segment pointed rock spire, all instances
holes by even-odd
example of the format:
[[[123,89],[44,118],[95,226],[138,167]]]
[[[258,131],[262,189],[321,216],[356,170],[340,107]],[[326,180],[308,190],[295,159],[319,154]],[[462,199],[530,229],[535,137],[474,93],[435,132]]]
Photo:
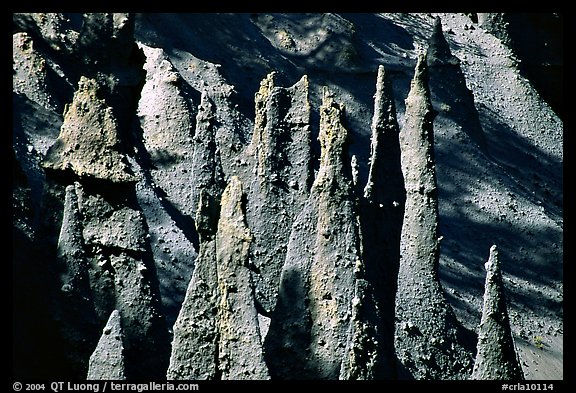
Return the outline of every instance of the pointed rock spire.
[[[345,158],[344,146],[348,136],[348,132],[342,124],[342,118],[344,114],[344,106],[336,102],[332,94],[328,88],[324,86],[323,91],[322,104],[320,108],[320,124],[319,139],[321,148],[320,165],[318,176],[312,187],[318,190],[328,187],[329,183],[346,181],[340,172],[344,166]]]
[[[280,282],[279,296],[266,341],[266,356],[273,376],[280,378],[297,378],[336,379],[340,377],[346,349],[342,344],[356,337],[355,331],[349,332],[351,304],[355,285],[355,267],[362,270],[362,262],[359,256],[359,239],[349,163],[346,150],[347,131],[342,124],[343,107],[336,102],[329,91],[325,88],[320,113],[320,133],[321,157],[318,175],[312,187],[310,195],[302,211],[293,224]],[[353,377],[353,373],[346,365],[342,372],[344,377]],[[353,368],[355,359],[351,359]]]
[[[219,295],[217,325],[219,333],[218,351],[218,368],[222,379],[270,379],[264,357],[258,318],[254,300],[254,291],[249,268],[249,249],[252,236],[245,222],[243,185],[238,178],[233,175],[222,195],[220,216],[216,238],[217,266]]]
[[[192,169],[195,187],[191,188],[191,201],[197,212],[200,194],[200,190],[206,190],[212,197],[219,198],[225,186],[224,177],[217,148],[215,137],[215,122],[214,105],[209,97],[207,91],[202,91],[201,100],[196,118],[196,128],[194,138],[194,143],[192,163]]]
[[[277,73],[275,72],[271,72],[261,81],[259,89],[255,95],[255,113],[254,130],[251,143],[251,148],[256,151],[256,155],[258,159],[258,170],[260,174],[263,169],[263,165],[266,161],[264,157],[261,157],[262,154],[260,149],[261,143],[265,143],[266,136],[264,133],[268,119],[266,107],[269,98],[275,86],[275,80]]]
[[[124,351],[122,326],[120,314],[118,310],[114,310],[111,314],[101,336],[96,348],[90,357],[88,373],[86,378],[89,380],[126,380],[124,361]]]
[[[218,295],[216,261],[216,246],[215,237],[217,229],[219,210],[219,200],[211,196],[206,190],[201,189],[196,218],[196,227],[200,237],[200,248],[192,277],[187,290],[186,295],[179,314],[174,326],[174,333],[170,363],[167,374],[167,379],[186,380],[210,380],[217,379],[218,373],[218,333],[216,316],[217,312]]]
[[[374,96],[374,114],[372,120],[371,150],[369,176],[364,191],[365,198],[372,203],[384,203],[388,205],[395,202],[404,204],[405,194],[400,163],[399,128],[396,117],[396,110],[390,80],[385,71],[384,65],[380,65],[378,69],[376,88],[376,92]]]
[[[397,319],[395,343],[398,358],[414,379],[465,379],[471,367],[471,352],[464,348],[459,341],[458,329],[459,325],[444,295],[438,276],[439,255],[438,202],[434,157],[433,113],[428,86],[428,70],[425,52],[419,54],[414,76],[409,94],[406,100],[405,123],[400,135],[401,147],[401,160],[406,190],[406,202],[401,241],[401,255],[398,279],[398,290],[396,300],[396,315]]]
[[[390,79],[383,66],[379,65],[374,100],[374,113],[372,121],[371,153],[368,180],[364,190],[364,195],[359,199],[361,207],[359,210],[362,246],[362,256],[366,266],[366,279],[374,289],[374,295],[380,324],[376,330],[379,360],[386,364],[378,378],[395,378],[394,327],[395,302],[400,254],[400,243],[406,195],[401,165],[399,131]]]
[[[207,159],[199,167],[193,157],[199,147],[204,148],[214,144],[213,131],[210,127],[211,107],[205,96],[200,108],[204,111],[201,116],[202,124],[196,127],[197,137],[193,138],[195,126],[196,106],[187,93],[187,85],[167,54],[160,48],[154,48],[139,44],[147,58],[143,67],[146,72],[146,81],[142,88],[141,98],[138,102],[138,115],[142,136],[136,142],[144,153],[139,155],[148,158],[141,165],[150,176],[155,188],[161,191],[166,201],[171,204],[186,217],[194,217],[197,208],[198,190],[205,184],[197,184],[195,175],[201,167],[203,176],[209,169],[211,161]],[[193,232],[193,224],[189,223],[189,229]]]
[[[437,16],[434,23],[433,31],[428,41],[428,53],[427,51],[428,63],[430,66],[435,65],[452,65],[459,66],[460,62],[459,59],[452,54],[448,43],[443,33],[441,21],[441,17]]]
[[[98,339],[100,326],[94,306],[94,292],[90,286],[89,264],[84,247],[84,240],[82,236],[82,216],[79,210],[79,204],[74,184],[65,188],[64,208],[58,241],[57,256],[58,269],[60,273],[60,286],[59,299],[54,301],[56,318],[59,322],[60,333],[65,339],[65,355],[73,363],[81,359],[84,368],[88,358],[93,350],[93,346]]]
[[[485,266],[487,272],[486,277],[484,298],[482,314],[478,337],[477,354],[472,374],[470,379],[481,380],[524,380],[523,371],[515,349],[506,303],[504,286],[501,273],[497,247],[493,245],[490,249],[489,259]]]
[[[102,68],[102,63],[106,64],[112,62],[123,64],[130,60],[131,51],[134,41],[133,35],[135,26],[135,15],[126,13],[87,13],[83,15],[83,23],[76,44],[75,52],[80,56],[85,64],[90,65],[98,65]]]
[[[310,117],[311,113],[308,94],[308,80],[305,75],[293,86],[286,88],[274,84],[275,73],[270,73],[262,82],[260,88],[255,97],[256,119],[252,141],[248,148],[249,157],[253,162],[253,171],[244,175],[247,191],[246,218],[254,239],[251,245],[252,259],[254,266],[253,279],[256,289],[256,297],[265,314],[269,315],[275,306],[278,288],[278,282],[286,254],[286,244],[294,218],[301,210],[307,198],[311,181],[310,160]]]
[[[64,211],[63,210],[62,224],[58,241],[58,256],[64,266],[65,270],[64,284],[70,292],[75,291],[81,296],[86,296],[90,289],[88,280],[87,263],[85,259],[84,244],[82,233],[82,224],[78,204],[78,200],[74,185],[68,185],[65,190]]]
[[[461,68],[461,62],[451,51],[443,31],[440,17],[436,17],[433,31],[428,41],[427,61],[430,68],[430,83],[431,91],[439,102],[441,110],[438,115],[443,116],[445,112],[449,112],[449,121],[455,122],[456,126],[452,132],[465,132],[471,140],[481,148],[483,152],[487,154],[487,146],[486,137],[481,125],[478,112],[475,106],[473,92],[467,88],[465,76]]]
[[[43,164],[44,168],[61,171],[71,171],[81,178],[86,177],[110,181],[116,183],[137,182],[137,178],[129,168],[125,157],[121,150],[120,138],[118,132],[118,126],[111,108],[107,106],[104,100],[99,97],[99,91],[98,82],[82,76],[72,102],[65,110],[64,118],[59,137],[49,150]]]

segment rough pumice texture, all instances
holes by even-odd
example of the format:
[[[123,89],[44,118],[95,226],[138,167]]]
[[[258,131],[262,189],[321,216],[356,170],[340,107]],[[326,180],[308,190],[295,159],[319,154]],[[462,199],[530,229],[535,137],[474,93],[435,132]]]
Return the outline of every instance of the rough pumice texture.
[[[34,47],[34,43],[31,37],[25,32],[13,34],[13,66],[14,70],[13,81],[13,88],[14,92],[26,95],[30,100],[34,101],[50,110],[59,110],[60,104],[57,99],[50,94],[50,81],[48,75],[48,64],[44,58]]]
[[[374,289],[367,280],[362,278],[364,272],[357,270],[353,297],[351,303],[351,313],[346,342],[346,347],[342,359],[339,380],[362,380],[389,379],[395,377],[395,368],[392,360],[394,355],[392,349],[388,345],[385,334],[389,332],[384,325],[378,305],[377,300],[374,295]]]
[[[311,109],[308,99],[308,79],[305,75],[293,87],[286,88],[275,86],[275,73],[271,73],[261,82],[259,91],[255,94],[255,124],[251,144],[247,147],[248,154],[253,160],[252,172],[246,173],[250,180],[247,195],[246,221],[252,232],[253,239],[251,246],[253,278],[256,290],[256,300],[268,317],[275,306],[278,289],[278,282],[286,254],[286,244],[294,218],[301,210],[308,196],[311,180],[310,136],[311,129],[310,120]]]
[[[214,120],[213,107],[207,93],[203,92],[196,121],[196,131],[194,139],[193,172],[200,191],[194,190],[192,196],[198,206],[195,218],[195,225],[199,238],[199,250],[194,269],[181,309],[174,325],[174,334],[170,364],[167,375],[167,379],[216,379],[220,377],[218,366],[218,345],[219,335],[217,320],[219,292],[218,287],[216,236],[220,211],[220,200],[224,187],[223,177],[214,137]]]
[[[138,180],[129,168],[125,156],[121,151],[120,138],[118,134],[118,125],[111,109],[102,98],[98,96],[99,90],[98,81],[82,77],[78,84],[78,89],[71,104],[65,108],[64,119],[57,141],[49,150],[43,164],[44,168],[63,171],[71,171],[81,178],[91,178],[111,181],[117,183],[134,182]]]
[[[406,196],[402,171],[399,138],[399,127],[396,117],[396,111],[390,78],[383,66],[379,65],[374,98],[374,113],[371,125],[371,148],[370,163],[367,183],[359,200],[359,219],[361,231],[362,254],[366,267],[366,278],[376,290],[375,294],[381,325],[378,329],[378,353],[385,365],[379,378],[396,378],[396,370],[394,348],[394,318],[400,253],[400,243]]]
[[[125,338],[126,373],[129,378],[149,376],[164,377],[167,365],[168,337],[160,307],[155,270],[147,236],[147,227],[141,211],[137,204],[133,184],[119,190],[102,187],[95,189],[90,183],[81,187],[77,187],[80,209],[83,219],[83,235],[85,244],[90,251],[91,271],[91,285],[95,294],[95,307],[101,318],[111,312],[110,307],[118,309],[122,316]]]
[[[82,224],[82,218],[80,214],[77,197],[74,185],[68,185],[65,190],[65,197],[62,224],[58,241],[58,256],[63,266],[62,281],[64,283],[66,291],[72,292],[73,291],[84,297],[89,293],[88,266],[84,250],[84,244]]]
[[[225,182],[220,159],[218,147],[216,140],[214,105],[209,97],[207,91],[202,91],[201,100],[196,118],[196,128],[194,136],[194,143],[192,165],[192,170],[195,187],[192,188],[190,196],[192,206],[198,206],[200,195],[203,190],[214,198],[219,198],[225,187]]]
[[[245,222],[245,197],[242,184],[237,176],[233,176],[221,196],[214,197],[205,190],[201,190],[196,224],[200,238],[200,250],[195,269],[181,310],[175,325],[168,379],[270,379],[264,358],[259,320],[255,302],[255,291],[249,268],[249,251],[252,236]]]
[[[428,86],[428,69],[425,51],[419,55],[406,106],[405,122],[400,135],[401,159],[406,191],[406,202],[401,241],[401,254],[396,302],[396,332],[395,343],[398,359],[406,371],[415,379],[462,379],[469,375],[472,354],[459,343],[458,322],[445,298],[438,276],[440,240],[438,230],[438,200],[434,156],[433,113]]]
[[[340,374],[350,320],[350,306],[354,291],[354,270],[362,269],[359,251],[359,240],[356,215],[354,208],[350,167],[345,160],[346,155],[345,146],[348,133],[342,124],[343,109],[325,89],[320,114],[320,133],[319,138],[321,147],[320,168],[304,208],[293,224],[284,266],[282,270],[277,306],[273,314],[266,344],[267,360],[273,376],[281,378],[306,378],[337,379]]]
[[[134,183],[139,180],[131,170],[125,148],[130,138],[130,129],[135,113],[141,73],[135,53],[130,18],[122,14],[95,15],[86,16],[73,52],[74,58],[81,61],[84,72],[92,77],[80,76],[77,89],[71,103],[64,109],[64,118],[59,137],[47,152],[43,165],[50,179],[48,190],[56,195],[64,183],[75,180],[74,190],[81,219],[81,236],[88,267],[90,308],[84,307],[83,315],[86,319],[95,313],[98,324],[104,324],[113,309],[118,309],[124,322],[126,373],[127,378],[164,378],[167,366],[169,347],[168,333],[160,306],[156,272],[148,238],[148,227],[136,196]],[[73,338],[81,334],[81,327],[76,326],[74,331],[64,336]],[[84,367],[87,358],[78,356],[72,362]],[[88,346],[94,339],[90,334],[86,334]],[[69,225],[69,215],[65,215],[63,223]],[[73,189],[69,186],[66,193],[71,196]]]
[[[59,302],[55,302],[55,310],[59,320],[61,333],[71,347],[65,352],[72,362],[85,357],[91,350],[91,340],[85,337],[94,338],[98,330],[98,323],[90,281],[89,272],[89,265],[84,247],[85,242],[82,229],[82,218],[79,208],[78,200],[74,185],[66,186],[62,224],[58,240],[57,257],[59,266],[61,287],[58,294]]]
[[[148,158],[148,165],[154,163],[149,172],[154,186],[164,191],[166,202],[171,204],[178,211],[184,215],[193,218],[196,211],[197,198],[190,198],[190,194],[195,192],[193,156],[194,146],[193,140],[195,124],[196,109],[192,101],[182,89],[184,82],[164,53],[162,49],[148,47],[144,45],[140,45],[146,57],[144,68],[146,72],[146,82],[143,86],[138,108],[138,114],[142,131],[143,149]],[[209,140],[203,142],[209,144]]]
[[[562,101],[562,14],[362,13],[186,14],[14,13],[13,20],[13,380],[65,380],[87,376],[91,356],[114,309],[122,319],[124,375],[128,380],[195,379],[470,379],[482,313],[486,252],[497,238],[511,333],[526,379],[563,379],[563,125],[560,112]],[[428,46],[428,55],[414,72],[421,48]]]
[[[123,334],[120,314],[118,310],[114,310],[111,314],[94,351],[90,357],[88,373],[86,378],[89,380],[125,380],[126,378],[124,359],[124,355]]]
[[[218,277],[219,299],[218,303],[217,324],[219,332],[218,353],[218,367],[222,379],[270,379],[264,357],[258,318],[254,296],[254,288],[248,267],[249,259],[249,250],[252,237],[245,221],[245,202],[242,184],[238,177],[232,176],[222,195],[220,216],[216,238],[216,258]]]
[[[490,255],[488,261],[485,265],[486,273],[484,300],[482,314],[478,336],[477,352],[472,374],[470,379],[479,380],[524,380],[523,370],[517,354],[510,326],[510,322],[507,309],[505,291],[501,273],[497,247],[493,245],[490,249]]]
[[[76,42],[76,52],[85,56],[81,59],[87,64],[108,63],[126,64],[132,54],[130,50],[134,43],[133,33],[134,29],[134,16],[126,13],[88,13],[84,15],[82,27],[78,38]]]
[[[220,206],[219,199],[215,198],[203,189],[200,196],[196,218],[196,226],[200,239],[200,249],[195,264],[194,272],[191,279],[179,314],[174,325],[174,335],[170,363],[167,374],[168,379],[214,380],[219,376],[218,363],[218,344],[219,336],[217,324],[218,300],[218,278],[216,264],[216,236]]]

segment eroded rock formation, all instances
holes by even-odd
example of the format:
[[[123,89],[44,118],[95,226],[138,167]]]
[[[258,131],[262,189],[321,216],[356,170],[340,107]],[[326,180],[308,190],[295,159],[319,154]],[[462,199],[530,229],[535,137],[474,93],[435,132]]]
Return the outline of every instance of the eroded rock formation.
[[[89,380],[125,380],[124,350],[123,339],[124,341],[120,313],[115,309],[111,314],[103,330],[102,335],[95,350],[90,357],[88,373],[86,378]]]
[[[195,264],[194,272],[178,317],[174,325],[174,337],[172,341],[170,363],[167,374],[167,379],[191,379],[195,380],[216,379],[220,374],[218,370],[218,344],[219,336],[217,324],[217,310],[218,296],[216,260],[216,235],[219,213],[219,200],[205,191],[201,191],[196,218],[196,226],[200,239],[200,249]]]
[[[253,270],[252,276],[256,287],[257,301],[268,318],[275,305],[278,289],[278,282],[286,254],[286,246],[293,220],[301,210],[308,196],[311,182],[310,123],[310,106],[308,98],[308,78],[304,76],[290,88],[275,86],[275,73],[271,73],[263,80],[255,97],[255,125],[251,143],[247,149],[249,155],[253,158],[254,168],[246,175],[250,177],[247,202],[247,222],[251,229],[253,237],[251,247]]]
[[[495,248],[491,250],[476,362],[472,372],[472,348],[444,295],[440,279],[439,186],[436,179],[435,144],[445,157],[455,135],[470,154],[461,156],[478,159],[498,173],[498,182],[507,182],[505,168],[495,166],[476,109],[486,111],[488,88],[481,91],[479,106],[467,86],[471,51],[459,45],[464,30],[445,17],[456,35],[444,35],[440,19],[435,20],[427,54],[420,54],[411,84],[413,48],[421,46],[431,25],[430,15],[238,15],[216,16],[138,15],[120,14],[13,14],[14,183],[13,188],[16,302],[19,308],[14,334],[15,364],[19,377],[126,379],[226,380],[231,379],[468,379],[523,378],[512,339]],[[446,157],[441,172],[446,179],[459,170],[459,183],[442,186],[457,199],[472,188],[466,164],[448,168]],[[370,118],[375,64],[386,64],[378,68],[371,123]],[[451,247],[447,261],[459,264],[458,247]],[[455,203],[450,224],[466,216]],[[218,45],[195,40],[210,33]],[[490,123],[490,136],[501,126]],[[231,36],[240,27],[243,36]]]
[[[218,345],[219,351],[218,355],[219,369],[222,379],[269,379],[268,372],[264,359],[258,316],[255,305],[254,288],[248,267],[249,261],[249,251],[252,235],[245,222],[245,202],[242,184],[237,177],[232,177],[222,195],[220,217],[216,234],[218,282],[219,291],[218,316],[219,341]]]
[[[72,104],[66,107],[64,119],[58,139],[48,152],[43,164],[45,168],[53,170],[70,171],[82,178],[86,177],[118,183],[134,182],[138,180],[130,170],[122,151],[117,121],[111,109],[99,95],[100,88],[97,81],[88,78],[82,77],[79,82]]]
[[[471,354],[460,344],[457,330],[458,322],[445,298],[438,276],[440,237],[438,229],[438,194],[435,171],[433,121],[434,117],[428,85],[428,69],[425,51],[419,55],[409,95],[406,100],[405,122],[400,135],[401,159],[406,191],[406,201],[401,243],[401,253],[396,304],[396,330],[395,345],[399,361],[412,377],[419,379],[464,379],[471,366]]]
[[[465,77],[461,67],[461,61],[451,53],[449,44],[444,35],[440,18],[436,16],[433,30],[428,42],[427,60],[429,68],[430,90],[435,97],[435,104],[438,109],[438,115],[445,118],[449,117],[453,123],[452,128],[462,130],[486,155],[488,152],[488,146],[484,132],[480,123],[479,115],[474,102],[474,97],[471,90],[467,86]]]
[[[490,256],[485,265],[486,273],[485,289],[482,316],[479,329],[478,338],[477,352],[471,378],[477,380],[524,380],[522,367],[517,355],[510,326],[510,322],[507,309],[505,293],[497,247],[493,245],[490,249]]]
[[[360,271],[364,268],[361,258],[356,214],[352,190],[351,171],[346,159],[346,147],[347,131],[342,124],[343,109],[325,88],[320,113],[320,139],[321,149],[320,168],[304,208],[293,224],[285,262],[281,277],[278,302],[271,323],[266,345],[266,352],[272,375],[282,378],[308,378],[337,379],[340,374],[350,320],[350,308],[354,292],[354,271]],[[351,374],[344,370],[345,375]]]
[[[381,363],[385,364],[377,378],[396,378],[396,370],[394,347],[394,324],[395,304],[400,256],[400,243],[406,195],[402,173],[399,138],[399,130],[390,79],[387,75],[383,66],[379,66],[378,70],[374,100],[374,113],[371,125],[371,152],[368,179],[363,194],[359,199],[359,220],[361,231],[362,254],[366,267],[365,279],[377,290],[372,295],[378,307],[378,317],[381,323],[377,328],[377,352],[381,357]]]
[[[249,268],[249,250],[252,236],[245,222],[245,198],[242,185],[238,177],[232,177],[220,198],[216,199],[203,190],[200,195],[199,209],[196,218],[197,228],[201,236],[200,252],[182,309],[176,322],[170,367],[168,371],[168,379],[269,379],[269,374],[264,359],[259,321],[255,303],[254,289]],[[218,212],[217,200],[221,207]]]

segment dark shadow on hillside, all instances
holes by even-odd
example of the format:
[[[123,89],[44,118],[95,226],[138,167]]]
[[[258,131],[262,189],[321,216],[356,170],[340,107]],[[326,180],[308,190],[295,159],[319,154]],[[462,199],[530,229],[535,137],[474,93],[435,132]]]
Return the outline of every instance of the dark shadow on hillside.
[[[278,55],[277,51],[250,20],[252,14],[222,14],[186,13],[178,14],[163,13],[159,14],[139,14],[136,23],[136,38],[145,44],[155,47],[162,47],[168,55],[173,56],[176,50],[186,51],[201,59],[221,66],[220,71],[225,79],[234,86],[239,95],[234,103],[238,105],[240,112],[250,119],[254,119],[254,95],[258,89],[260,81],[270,72],[276,70],[290,78],[296,80],[301,76],[287,59]]]
[[[342,13],[340,15],[349,21],[355,24],[358,37],[358,41],[362,43],[362,47],[358,49],[360,54],[364,59],[370,60],[379,55],[372,46],[376,46],[382,52],[395,57],[402,57],[403,51],[412,51],[414,48],[414,41],[411,35],[402,27],[393,23],[392,21],[378,14],[358,13]]]
[[[493,161],[504,169],[515,180],[514,185],[518,186],[521,195],[536,204],[542,205],[548,214],[557,222],[561,219],[563,208],[563,163],[551,156],[509,127],[499,115],[483,105],[480,107],[480,116],[490,143],[489,150]]]
[[[473,192],[478,186],[479,181],[488,182],[497,189],[509,189],[512,195],[518,195],[536,204],[544,194],[532,194],[533,187],[522,183],[531,177],[531,173],[536,167],[526,169],[516,163],[511,169],[495,161],[502,155],[508,159],[526,159],[521,148],[525,148],[554,167],[554,160],[522,140],[521,136],[511,133],[505,138],[509,144],[507,150],[494,152],[494,161],[476,152],[471,154],[454,142],[442,141],[438,162],[441,209],[440,214],[440,231],[448,243],[441,248],[441,256],[447,256],[462,266],[454,269],[440,269],[440,278],[452,288],[482,297],[485,274],[484,264],[487,260],[490,247],[494,244],[498,245],[503,275],[513,279],[520,278],[539,285],[549,286],[563,279],[562,249],[563,235],[561,227],[543,227],[522,211],[516,211],[516,221],[510,216],[491,215],[487,210],[481,209],[473,200]],[[548,299],[543,302],[535,302],[529,299],[542,298],[529,288],[518,286],[511,289],[510,300],[532,308],[539,316],[547,313],[550,305],[558,308],[558,299]],[[505,202],[495,201],[502,204],[503,212],[515,212]],[[453,181],[445,177],[444,173],[450,173],[455,176]],[[448,207],[448,201],[454,201],[448,210],[442,208],[443,203]],[[474,161],[488,169],[475,167]],[[514,158],[514,147],[519,150]],[[542,165],[542,171],[551,170]],[[545,197],[541,203],[550,203]],[[488,172],[489,178],[482,174]]]
[[[561,119],[564,117],[563,94],[563,13],[509,13],[505,15],[508,22],[508,32],[510,39],[510,45],[520,60],[519,68],[523,75],[528,78],[536,89]]]

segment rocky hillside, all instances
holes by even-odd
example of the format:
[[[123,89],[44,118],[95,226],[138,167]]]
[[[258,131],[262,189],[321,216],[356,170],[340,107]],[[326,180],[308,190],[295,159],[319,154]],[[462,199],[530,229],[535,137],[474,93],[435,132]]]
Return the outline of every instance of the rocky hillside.
[[[562,14],[54,14],[13,14],[13,377],[19,379],[419,379],[563,379],[563,118],[562,87]]]

